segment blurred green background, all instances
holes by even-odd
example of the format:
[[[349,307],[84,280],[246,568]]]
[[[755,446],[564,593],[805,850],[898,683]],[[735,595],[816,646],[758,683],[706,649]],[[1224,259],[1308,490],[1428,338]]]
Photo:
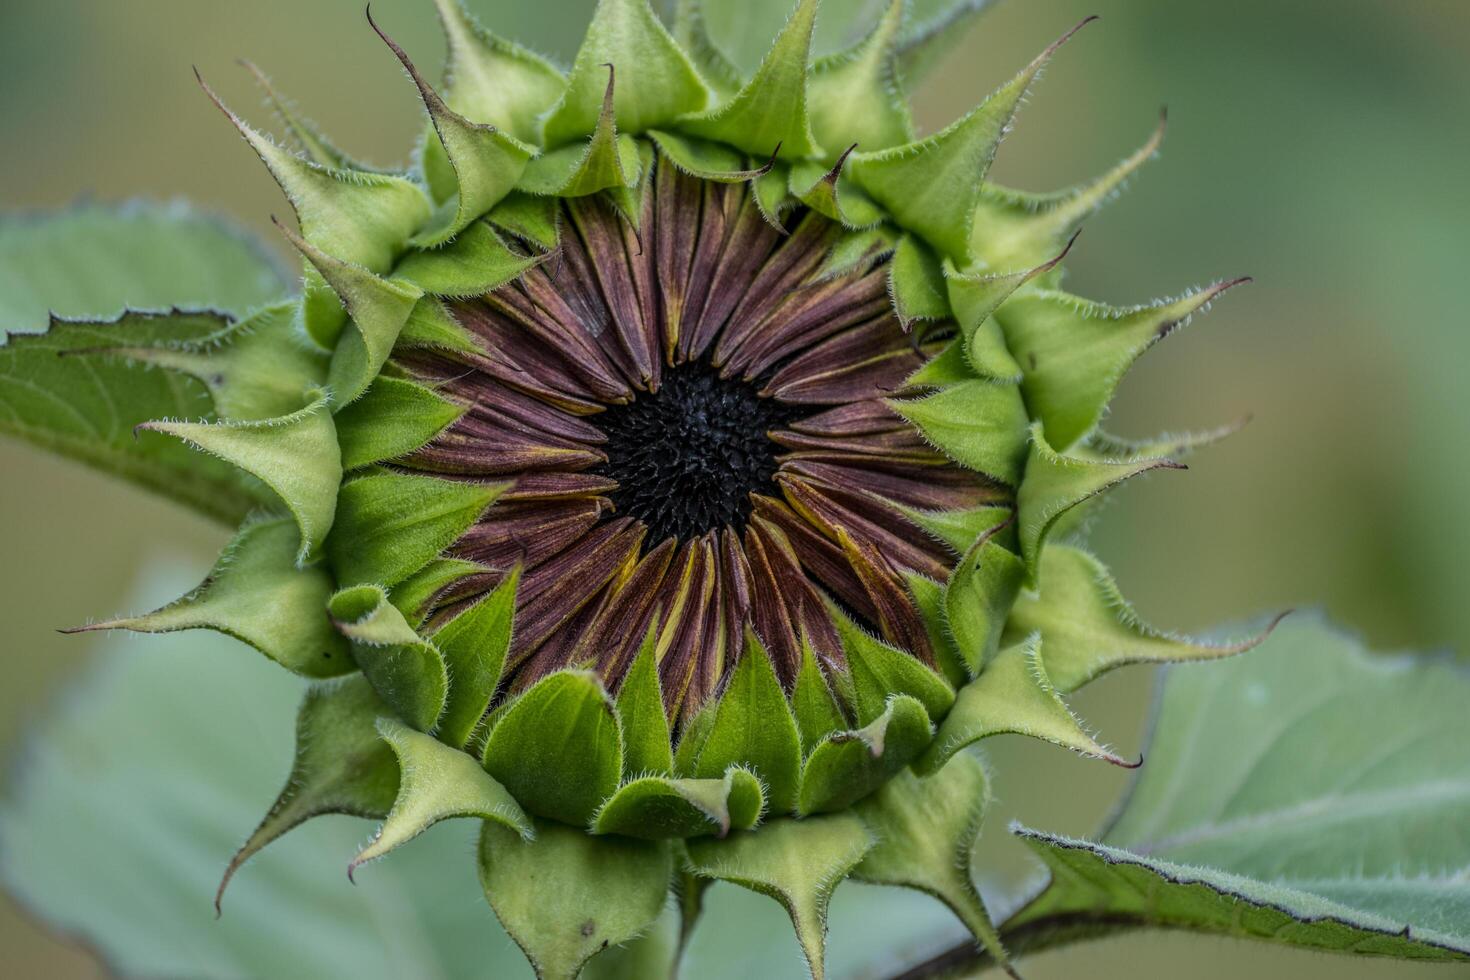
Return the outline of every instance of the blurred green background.
[[[1138,302],[1222,277],[1251,274],[1258,280],[1146,357],[1125,385],[1109,427],[1125,436],[1211,426],[1249,414],[1253,425],[1179,474],[1164,474],[1121,495],[1093,540],[1143,614],[1159,626],[1193,630],[1287,606],[1318,605],[1378,646],[1470,649],[1468,552],[1470,402],[1463,385],[1470,354],[1462,291],[1470,201],[1470,7],[1461,0],[1215,0],[1009,0],[979,19],[917,96],[920,123],[930,132],[963,111],[1086,13],[1104,16],[1064,49],[1037,89],[992,173],[998,181],[1042,191],[1097,174],[1146,138],[1161,104],[1171,111],[1166,148],[1125,197],[1091,222],[1072,258],[1069,289],[1118,304]],[[363,18],[359,0],[145,0],[3,0],[0,4],[0,207],[10,210],[59,206],[78,198],[183,197],[238,217],[279,246],[268,216],[286,209],[268,175],[192,83],[191,63],[236,107],[268,123],[236,57],[254,58],[353,154],[382,163],[403,162],[419,128],[417,97]],[[99,641],[52,631],[116,609],[140,593],[165,602],[136,570],[184,561],[203,572],[229,532],[78,467],[7,442],[0,445],[0,620],[7,624],[0,701],[0,746],[9,747]],[[1212,940],[1131,936],[1035,958],[1026,976],[1366,977],[1429,976],[1432,968],[1341,960]],[[997,881],[1013,880],[1028,867],[1001,831],[1009,815],[1060,832],[1087,834],[1124,783],[1117,771],[1003,739],[992,751],[1002,803],[985,844]],[[591,0],[469,0],[485,22],[564,61],[574,52]],[[15,976],[91,977],[102,971],[90,954],[0,904],[0,948]],[[1081,713],[1126,750],[1137,746],[1149,681],[1145,671],[1112,678],[1077,699]],[[442,59],[428,0],[379,0],[374,12],[426,68]],[[740,18],[741,5],[707,0],[715,28]]]

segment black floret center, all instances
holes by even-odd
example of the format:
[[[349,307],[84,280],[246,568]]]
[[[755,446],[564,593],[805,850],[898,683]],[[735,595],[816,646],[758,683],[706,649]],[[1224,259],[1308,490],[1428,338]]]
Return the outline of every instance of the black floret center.
[[[652,546],[670,537],[685,539],[728,526],[742,532],[751,512],[751,492],[778,495],[774,483],[779,447],[767,434],[805,414],[794,407],[760,395],[755,384],[720,377],[717,371],[704,364],[689,364],[664,371],[658,392],[640,395],[627,405],[613,406],[593,420],[608,437],[604,449],[609,461],[599,471],[617,482],[619,488],[610,495],[620,514],[642,521],[650,529],[646,542]]]

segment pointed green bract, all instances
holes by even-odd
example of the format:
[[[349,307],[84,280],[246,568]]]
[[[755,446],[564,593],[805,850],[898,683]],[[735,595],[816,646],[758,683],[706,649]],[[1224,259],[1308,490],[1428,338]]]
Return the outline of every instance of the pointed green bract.
[[[323,612],[333,588],[330,575],[320,566],[296,567],[300,536],[295,524],[288,519],[247,522],[227,547],[202,585],[178,600],[151,613],[88,625],[84,630],[124,629],[151,634],[190,629],[211,629],[239,639],[295,673],[314,678],[337,676],[356,669],[345,642],[331,627]],[[260,609],[269,608],[270,616],[260,616]]]
[[[420,731],[432,731],[444,709],[449,681],[443,658],[433,645],[423,640],[389,601],[386,593],[378,586],[354,586],[337,592],[328,603],[328,610],[337,629],[351,641],[353,656],[364,675],[384,702],[402,719]]]
[[[562,671],[543,678],[513,702],[493,727],[484,754],[485,768],[531,812],[579,827],[590,822],[602,802],[615,792],[620,782],[622,747],[618,722],[612,705],[597,676],[586,672]]]
[[[323,396],[295,413],[263,421],[205,423],[160,420],[141,424],[137,429],[163,433],[183,440],[200,450],[225,461],[261,480],[282,500],[296,522],[300,535],[298,564],[316,554],[332,526],[336,509],[336,488],[342,478],[341,458],[327,399]]]
[[[636,187],[642,174],[642,161],[637,139],[617,131],[614,112],[615,92],[615,69],[609,65],[607,83],[600,115],[588,141],[582,144],[567,145],[537,157],[529,164],[517,188],[529,194],[571,198],[588,196],[605,190]]]
[[[1032,445],[1026,468],[1026,477],[1017,494],[1020,550],[1025,563],[1028,580],[1034,583],[1043,543],[1060,517],[1077,505],[1138,475],[1156,469],[1183,469],[1181,465],[1166,459],[1100,460],[1063,456],[1048,444],[1041,422],[1032,426]]]
[[[1018,388],[1013,385],[982,380],[972,380],[951,385],[923,398],[888,400],[886,404],[917,427],[928,442],[959,464],[1013,486],[1019,485],[1028,449],[1028,416]]]
[[[803,767],[798,813],[803,816],[841,811],[877,790],[919,756],[930,743],[933,731],[928,714],[917,700],[906,695],[895,695],[881,715],[861,730],[830,733],[812,750]]]
[[[768,654],[752,632],[747,632],[744,654],[736,666],[721,697],[692,774],[701,778],[721,778],[731,766],[746,767],[765,783],[769,811],[773,815],[790,813],[796,805],[800,775],[801,749],[799,732]]]
[[[1009,507],[998,505],[983,505],[979,507],[948,511],[929,511],[908,507],[899,508],[909,520],[936,539],[943,542],[959,556],[969,552],[980,538],[1010,520],[1014,513]]]
[[[802,647],[802,661],[799,667],[791,699],[792,708],[800,736],[803,758],[807,755],[826,737],[847,727],[846,720],[809,643],[804,640]]]
[[[737,833],[724,840],[696,839],[687,844],[690,868],[696,876],[728,881],[776,899],[789,913],[813,978],[824,978],[824,947],[827,908],[835,886],[848,876],[875,842],[860,819],[849,813],[771,822],[755,832]]]
[[[413,308],[407,321],[400,332],[397,345],[406,348],[426,348],[459,353],[484,354],[483,344],[476,336],[460,325],[449,312],[444,303],[435,297],[425,296]]]
[[[1064,250],[1048,261],[1029,269],[1004,273],[960,273],[949,259],[944,261],[944,274],[949,302],[960,330],[964,352],[972,368],[983,377],[1010,382],[1023,380],[1023,372],[1009,346],[999,323],[991,317],[1020,287],[1058,267],[1071,247],[1070,241]]]
[[[413,252],[395,267],[394,278],[405,280],[424,291],[438,296],[459,298],[484,295],[515,279],[544,260],[544,256],[518,254],[510,249],[487,222],[479,221],[462,230],[453,241],[436,250]]]
[[[225,890],[237,870],[258,851],[307,820],[323,814],[341,814],[380,819],[391,810],[398,791],[398,767],[390,749],[382,742],[375,727],[376,719],[389,711],[364,678],[355,676],[340,681],[319,683],[308,690],[297,717],[296,756],[287,783],[261,823],[230,860],[216,893],[215,904],[218,910]]]
[[[557,247],[560,237],[561,211],[557,200],[551,197],[534,195],[521,191],[514,191],[503,200],[490,212],[486,220],[495,227],[529,244],[542,252],[550,252]]]
[[[351,158],[336,147],[317,126],[301,116],[292,102],[279,94],[263,71],[251,61],[243,60],[239,63],[250,72],[265,96],[265,101],[287,133],[311,162],[328,169],[365,171],[372,169]]]
[[[756,72],[735,95],[706,113],[686,118],[679,123],[680,130],[696,136],[726,143],[759,157],[773,153],[779,145],[782,159],[809,157],[817,151],[807,112],[807,78],[811,44],[818,4],[817,0],[800,0],[795,11]]]
[[[459,537],[497,498],[506,485],[479,485],[382,470],[353,479],[340,486],[336,526],[325,547],[340,585],[375,583],[392,588],[429,562]]]
[[[1122,766],[1134,766],[1094,740],[1061,699],[1046,673],[1039,638],[1034,636],[1023,643],[1001,651],[985,667],[977,679],[961,689],[952,711],[941,723],[934,738],[917,764],[920,772],[933,773],[950,761],[959,751],[984,738],[1002,734],[1020,734],[1044,740]]]
[[[764,167],[752,169],[747,166],[747,157],[726,145],[692,137],[672,131],[652,130],[648,134],[658,148],[664,159],[683,172],[702,179],[723,183],[738,183],[762,177],[775,163],[774,156]]]
[[[1007,621],[1025,578],[1023,561],[999,541],[1000,528],[993,528],[969,549],[953,571],[944,589],[944,618],[957,650],[970,677],[978,676],[999,648]]]
[[[897,63],[897,44],[903,24],[906,0],[890,0],[886,13],[868,36],[848,51],[816,60],[806,90],[812,130],[816,143],[831,156],[850,142],[869,152],[909,143],[914,135],[909,108],[901,86]]]
[[[672,773],[674,765],[670,730],[661,690],[656,653],[656,622],[651,624],[638,653],[622,684],[616,699],[617,712],[623,736],[623,775],[626,780],[645,775],[667,775]]]
[[[674,20],[673,33],[680,48],[688,53],[714,91],[726,99],[741,87],[742,78],[739,70],[709,36],[704,19],[701,0],[674,0]]]
[[[496,823],[486,822],[480,839],[479,868],[482,886],[498,918],[532,963],[540,980],[574,980],[590,957],[609,946],[629,941],[653,923],[663,909],[674,867],[668,843],[589,835],[580,829],[537,820],[532,841]]]
[[[592,833],[613,834],[650,840],[691,838],[708,835],[724,838],[732,830],[748,830],[758,823],[764,808],[764,797],[760,780],[748,770],[732,765],[722,779],[676,779],[657,776],[647,776],[627,782],[602,806],[592,823]]]
[[[1208,643],[1165,633],[1143,623],[1121,594],[1107,569],[1093,556],[1078,548],[1053,544],[1042,553],[1037,591],[1023,594],[1017,602],[1007,625],[1008,634],[1040,634],[1046,670],[1058,692],[1066,693],[1076,690],[1109,670],[1128,664],[1211,659],[1239,654],[1263,642],[1275,627],[1275,621],[1258,635],[1236,643]]]
[[[1144,351],[1179,327],[1228,288],[1247,280],[1222,282],[1178,300],[1132,309],[1113,308],[1058,292],[1042,292],[1016,298],[996,314],[1008,346],[1023,371],[1022,388],[1033,416],[1045,424],[1048,438],[1060,450],[1067,449],[1095,428],[1124,373]]]
[[[922,141],[884,150],[856,154],[852,161],[852,177],[904,227],[920,234],[944,256],[962,265],[970,260],[970,236],[979,199],[981,183],[1010,124],[1032,81],[1059,45],[1072,35],[1070,31],[982,104],[944,130]]]
[[[954,691],[942,677],[909,653],[901,651],[872,636],[850,619],[846,613],[829,600],[828,608],[847,656],[854,695],[854,711],[859,725],[866,726],[878,719],[887,710],[889,697],[894,694],[909,694],[923,706],[931,719],[944,718],[954,701]]]
[[[945,319],[951,315],[941,259],[929,247],[913,235],[904,234],[898,241],[889,269],[889,287],[895,313],[906,328],[915,321]]]
[[[474,817],[501,824],[528,839],[535,837],[531,821],[506,789],[489,776],[473,758],[390,718],[379,718],[375,726],[398,760],[400,776],[396,800],[371,843],[360,851],[349,866],[349,877],[358,866],[382,857],[444,819]]]
[[[853,182],[842,180],[841,173],[846,153],[831,170],[816,162],[803,161],[792,164],[788,178],[790,193],[813,210],[848,229],[857,230],[875,227],[885,218],[884,212]]]
[[[456,558],[439,558],[432,561],[390,590],[389,599],[415,630],[419,629],[432,611],[432,607],[455,585],[467,577],[490,571],[483,564]]]
[[[984,766],[972,754],[957,757],[940,771],[925,778],[903,771],[860,806],[857,811],[878,842],[854,871],[854,878],[876,884],[911,888],[930,894],[948,906],[995,959],[1004,966],[1008,958],[971,874],[972,857],[990,795]]]
[[[334,419],[341,450],[343,470],[351,470],[405,456],[424,445],[464,415],[465,408],[447,401],[419,383],[380,375],[361,397],[340,411]]]
[[[646,0],[600,0],[577,55],[562,100],[545,120],[544,141],[549,148],[580,139],[597,127],[604,91],[603,66],[610,63],[623,69],[625,79],[615,94],[614,111],[619,130],[635,134],[664,125],[683,115],[703,111],[709,100],[709,92],[688,58],[656,16]]]
[[[447,621],[432,634],[432,641],[444,658],[450,681],[448,697],[437,735],[445,744],[458,748],[467,747],[489,708],[502,676],[512,637],[515,600],[521,570],[517,567],[509,572],[493,591]]]
[[[945,587],[939,583],[911,571],[903,574],[905,584],[921,619],[938,667],[952,688],[958,689],[971,679],[971,674],[963,660],[950,630],[944,610]]]

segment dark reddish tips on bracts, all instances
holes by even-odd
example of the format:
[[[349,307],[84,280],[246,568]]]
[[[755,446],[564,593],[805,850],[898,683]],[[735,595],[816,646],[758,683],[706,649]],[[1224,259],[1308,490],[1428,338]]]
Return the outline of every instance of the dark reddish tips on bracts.
[[[585,198],[563,204],[560,268],[537,267],[484,297],[451,301],[454,316],[480,342],[479,354],[413,351],[399,363],[469,409],[457,423],[400,464],[456,479],[511,479],[511,487],[450,550],[491,569],[444,592],[437,615],[444,616],[521,568],[508,690],[520,690],[553,669],[590,666],[616,691],[646,636],[653,635],[666,708],[677,725],[715,693],[754,629],[785,685],[793,684],[806,647],[826,670],[846,669],[831,602],[892,644],[931,664],[934,652],[903,575],[946,579],[955,556],[905,518],[905,511],[967,508],[1005,501],[1006,491],[946,461],[883,403],[934,350],[915,346],[892,313],[884,264],[876,259],[834,276],[822,272],[841,229],[813,212],[795,212],[782,235],[762,216],[747,186],[700,181],[659,160],[641,198],[640,236],[606,200]]]

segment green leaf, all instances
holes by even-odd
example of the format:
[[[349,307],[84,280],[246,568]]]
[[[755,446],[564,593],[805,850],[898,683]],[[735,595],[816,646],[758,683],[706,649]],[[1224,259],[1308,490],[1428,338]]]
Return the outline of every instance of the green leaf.
[[[758,157],[773,153],[779,147],[785,159],[814,156],[817,151],[808,116],[806,89],[812,37],[819,0],[799,0],[798,5],[756,72],[733,97],[703,114],[686,118],[680,122],[679,129],[692,135],[729,144]]]
[[[229,544],[203,584],[176,601],[149,613],[88,625],[79,631],[125,629],[149,634],[208,628],[245,642],[289,670],[307,677],[331,677],[357,669],[345,642],[322,613],[333,590],[331,575],[320,566],[296,567],[299,533],[289,519],[248,521]]]
[[[977,677],[999,649],[1006,623],[1023,583],[1025,570],[1021,559],[997,540],[1000,530],[997,526],[979,539],[964,556],[952,573],[944,591],[944,618],[969,677]]]
[[[344,483],[340,489],[334,532],[326,541],[326,550],[340,585],[375,583],[391,588],[424,566],[457,539],[496,499],[506,485],[479,485],[387,471],[370,473]]]
[[[852,143],[870,152],[911,142],[913,135],[912,121],[897,67],[897,42],[903,26],[906,0],[890,0],[886,12],[866,38],[842,53],[818,59],[813,66],[807,92],[812,131],[816,141],[829,154]]]
[[[1032,445],[1023,480],[1017,495],[1019,544],[1029,581],[1034,582],[1043,545],[1060,518],[1079,504],[1107,491],[1136,476],[1157,469],[1185,469],[1182,465],[1164,458],[1109,460],[1061,455],[1048,444],[1040,422],[1032,426]]]
[[[377,735],[375,720],[389,710],[364,678],[353,676],[338,682],[327,682],[310,687],[299,711],[296,728],[296,757],[286,784],[260,824],[230,860],[218,887],[214,903],[219,910],[224,891],[239,868],[261,849],[309,819],[325,814],[342,814],[381,819],[390,811],[398,789],[398,768],[391,751]]]
[[[976,757],[965,753],[931,776],[918,777],[911,770],[900,773],[856,809],[877,842],[854,872],[854,878],[875,884],[910,888],[929,894],[949,907],[990,954],[1004,966],[1008,957],[971,875],[973,854],[990,794],[984,767]]]
[[[694,839],[687,846],[690,869],[697,876],[731,882],[779,901],[790,916],[813,978],[820,980],[824,977],[824,945],[827,910],[834,888],[847,877],[875,843],[863,823],[851,813],[797,819],[777,819],[766,824],[756,831],[737,833],[724,840]]]
[[[731,766],[722,779],[678,779],[650,776],[635,779],[625,784],[603,804],[592,823],[592,833],[613,834],[651,840],[688,838],[711,835],[723,838],[732,830],[748,830],[757,824],[764,810],[764,795],[760,780],[747,769]]]
[[[1022,468],[1028,452],[1028,414],[1019,390],[1015,385],[972,379],[951,385],[933,394],[915,399],[889,399],[884,403],[917,427],[928,442],[959,464],[1013,486],[1020,485]]]
[[[692,64],[649,6],[648,0],[600,0],[573,65],[566,92],[545,122],[544,142],[550,148],[585,137],[597,127],[604,91],[603,66],[610,63],[624,68],[624,81],[615,94],[614,111],[619,131],[636,134],[664,125],[683,115],[704,110],[711,95]]]
[[[567,670],[543,678],[512,702],[492,728],[484,753],[485,768],[531,812],[582,828],[590,821],[604,800],[615,792],[620,782],[622,742],[614,709],[599,679],[592,673]]]
[[[43,332],[54,317],[64,319],[112,320],[129,311],[212,310],[238,315],[285,296],[290,290],[288,276],[269,251],[243,229],[222,219],[200,213],[181,201],[166,203],[135,201],[121,205],[87,204],[39,214],[0,216],[0,331]]]
[[[1095,740],[1085,729],[1062,700],[1047,675],[1039,638],[1033,636],[1023,643],[1001,651],[985,667],[977,678],[960,689],[952,711],[945,718],[917,766],[922,773],[936,773],[960,751],[979,740],[1001,734],[1020,734],[1038,738],[1130,769],[1140,763],[1129,763]]]
[[[463,416],[466,409],[442,398],[421,384],[397,378],[379,376],[362,396],[336,414],[335,422],[344,470],[350,470],[402,457],[421,447]]]
[[[862,729],[828,734],[810,753],[803,768],[798,811],[800,815],[841,811],[875,791],[908,766],[929,745],[933,732],[928,714],[917,700],[906,695],[894,695],[883,714]]]
[[[801,758],[800,738],[795,721],[768,654],[753,632],[747,630],[744,654],[733,671],[713,715],[712,726],[702,745],[692,775],[702,778],[722,778],[730,766],[749,768],[765,783],[769,811],[772,815],[790,813],[797,803]]]
[[[624,678],[616,700],[616,708],[623,739],[622,773],[626,780],[645,775],[667,775],[673,772],[672,738],[662,696],[656,653],[657,620],[650,625],[637,655]]]
[[[1207,642],[1162,632],[1141,621],[1101,562],[1082,549],[1054,544],[1042,553],[1037,590],[1021,594],[1005,627],[1008,641],[1034,633],[1040,634],[1046,671],[1058,691],[1068,694],[1108,671],[1127,664],[1206,660],[1235,655],[1257,646],[1269,636],[1283,616],[1279,616],[1256,636],[1232,643]]]
[[[1083,25],[1079,25],[1048,48],[1014,78],[975,109],[940,132],[919,142],[853,155],[852,176],[904,228],[922,235],[940,254],[963,266],[970,258],[970,236],[979,199],[981,183],[1020,104],[1035,77],[1058,47]]]
[[[1177,300],[1126,309],[1110,307],[1056,291],[1035,292],[1015,298],[996,313],[1008,347],[1022,371],[1022,390],[1033,417],[1044,423],[1050,443],[1063,452],[1095,428],[1126,371],[1144,351],[1187,322],[1224,291],[1249,279],[1239,279],[1218,283]]]
[[[432,731],[444,709],[448,688],[448,675],[443,658],[435,647],[418,636],[380,587],[363,585],[341,590],[330,599],[328,609],[335,625],[351,642],[354,657],[367,679],[383,700],[400,718],[421,731]]]
[[[1188,929],[1330,950],[1425,959],[1464,959],[1470,950],[1470,767],[1470,675],[1449,660],[1375,657],[1320,623],[1300,622],[1279,628],[1271,644],[1239,658],[1199,668],[1171,668],[1164,676],[1145,766],[1101,843],[1021,831],[1052,871],[1052,882],[1006,925],[1016,929],[1055,919]]]
[[[859,724],[865,726],[875,721],[887,710],[890,695],[909,694],[921,703],[931,719],[944,718],[954,701],[954,691],[945,679],[910,654],[899,650],[872,636],[848,617],[846,613],[829,600],[828,609],[847,657],[854,694],[854,712]]]
[[[590,957],[609,946],[629,941],[646,929],[663,911],[674,866],[668,842],[637,841],[625,838],[590,836],[580,829],[546,821],[535,821],[536,839],[529,841],[496,823],[485,822],[479,852],[481,884],[498,918],[535,967],[539,980],[573,980]]]
[[[259,479],[279,497],[295,520],[299,533],[298,565],[317,554],[332,527],[337,504],[337,489],[342,477],[340,453],[328,400],[323,396],[300,410],[278,418],[256,421],[189,422],[161,420],[140,423],[138,430],[166,433]]]
[[[516,595],[521,570],[517,567],[508,572],[493,591],[439,627],[431,639],[443,655],[450,680],[448,700],[436,735],[447,744],[462,748],[469,745],[497,690],[511,642]]]
[[[528,839],[535,837],[531,821],[508,791],[487,774],[473,757],[389,718],[379,718],[376,729],[397,757],[400,773],[397,799],[371,842],[359,852],[348,867],[349,879],[360,865],[378,859],[422,833],[431,826],[445,819],[475,817],[501,824]]]

